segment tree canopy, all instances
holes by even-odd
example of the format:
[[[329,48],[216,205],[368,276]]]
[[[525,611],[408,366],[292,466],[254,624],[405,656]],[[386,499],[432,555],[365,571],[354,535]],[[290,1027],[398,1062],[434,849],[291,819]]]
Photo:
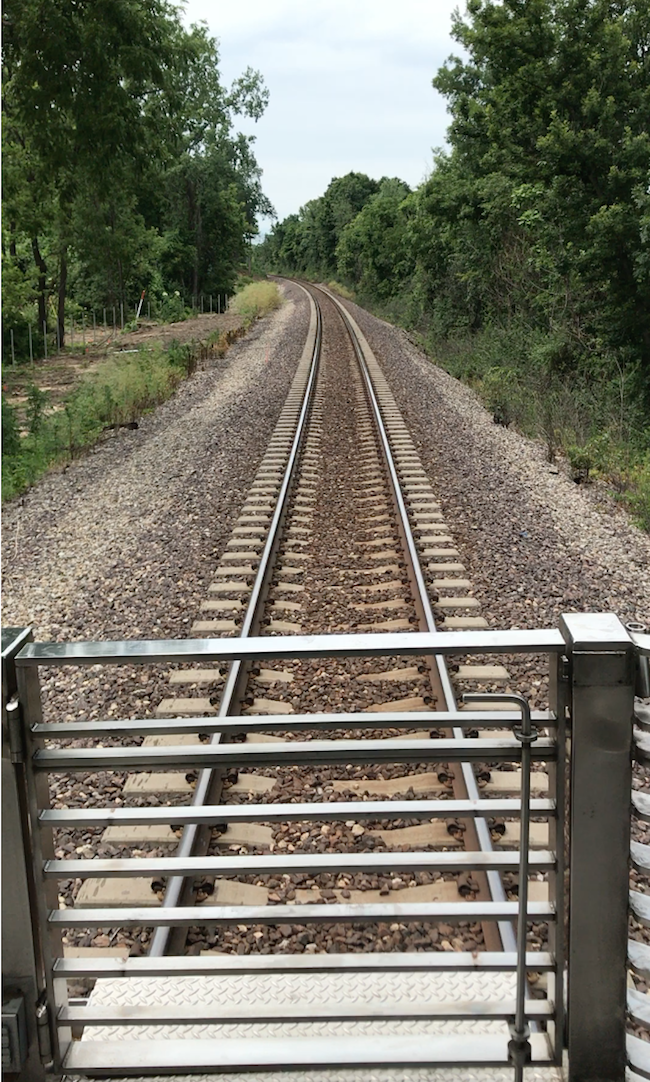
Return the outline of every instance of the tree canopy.
[[[462,57],[450,57],[433,78],[433,85],[447,100],[450,117],[447,150],[436,152],[430,175],[413,194],[397,181],[367,182],[365,203],[336,236],[335,252],[315,244],[314,223],[331,222],[330,193],[337,181],[298,214],[277,225],[259,254],[268,266],[286,272],[334,275],[366,301],[397,317],[429,339],[433,350],[457,371],[499,387],[499,395],[519,393],[523,413],[537,393],[541,413],[563,395],[574,396],[563,421],[574,440],[600,438],[617,428],[617,439],[631,435],[642,446],[650,446],[650,0],[467,0],[466,11],[453,17],[453,35],[463,49]]]
[[[161,0],[6,0],[3,13],[3,196],[4,324],[16,326],[30,317],[30,306],[37,303],[39,323],[57,318],[62,341],[65,333],[65,305],[69,296],[80,305],[133,304],[143,288],[158,296],[165,290],[179,289],[187,294],[228,291],[256,228],[256,214],[272,210],[261,188],[261,173],[252,151],[252,139],[234,131],[237,114],[259,119],[269,98],[260,74],[248,69],[228,89],[221,84],[218,45],[203,24],[184,29],[176,6]]]

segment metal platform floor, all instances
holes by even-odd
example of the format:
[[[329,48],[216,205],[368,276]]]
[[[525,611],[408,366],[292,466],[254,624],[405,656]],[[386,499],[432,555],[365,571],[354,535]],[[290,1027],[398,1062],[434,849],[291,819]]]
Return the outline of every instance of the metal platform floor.
[[[515,986],[513,973],[382,973],[379,1000],[377,973],[293,973],[111,979],[98,981],[88,1003],[94,1008],[178,1007],[191,1005],[197,1016],[218,1004],[240,1007],[262,1017],[274,1008],[301,1008],[348,1005],[362,1012],[424,1004],[453,1004],[463,1011],[470,1003],[476,1015],[470,1020],[370,1020],[275,1022],[252,1021],[225,1024],[91,1026],[85,1029],[81,1040],[73,1042],[65,1065],[68,1078],[108,1075],[115,1077],[182,1078],[191,1071],[197,1082],[481,1082],[513,1082],[513,1069],[503,1059],[509,1035],[506,1021],[480,1018],[481,1004],[513,1003]],[[563,1082],[563,1072],[553,1067],[533,1066],[526,1068],[526,1082]],[[473,1058],[482,1048],[485,1058],[502,1066],[456,1066],[452,1064]],[[546,1040],[543,1034],[533,1035],[535,1058],[545,1059]],[[350,1067],[350,1062],[358,1062],[359,1049],[363,1057],[360,1066]],[[422,1061],[438,1062],[440,1066],[424,1066]],[[437,1049],[441,1056],[428,1055]]]

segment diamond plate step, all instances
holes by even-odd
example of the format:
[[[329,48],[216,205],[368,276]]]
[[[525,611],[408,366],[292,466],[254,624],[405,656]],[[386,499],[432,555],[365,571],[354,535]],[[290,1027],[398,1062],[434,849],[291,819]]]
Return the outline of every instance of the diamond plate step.
[[[252,1011],[262,1019],[286,1009],[298,1011],[332,1009],[353,1015],[343,1021],[258,1021],[229,1024],[86,1026],[81,1040],[72,1043],[65,1065],[67,1072],[139,1074],[165,1070],[166,1078],[177,1063],[179,1076],[188,1069],[209,1071],[219,1064],[219,1075],[206,1074],[198,1078],[237,1082],[412,1082],[512,1082],[512,1068],[507,1066],[508,1024],[498,1019],[480,1017],[481,1004],[506,1011],[512,1003],[516,979],[513,973],[383,973],[380,1004],[377,999],[376,974],[308,972],[98,980],[88,1002],[94,1017],[100,1017],[102,1007],[108,1011],[159,1008],[173,1015],[173,1008],[193,1007],[199,1017],[218,1008]],[[408,1013],[417,1002],[463,1013],[469,1003],[477,1003],[477,1017],[470,1020],[442,1018],[410,1019],[367,1017],[377,1012]],[[560,1071],[532,1066],[526,1069],[526,1082],[562,1082]],[[532,1034],[533,1059],[548,1063],[548,1048],[544,1034]],[[451,1067],[457,1062],[474,1063],[474,1067]],[[478,1064],[501,1064],[498,1070]]]

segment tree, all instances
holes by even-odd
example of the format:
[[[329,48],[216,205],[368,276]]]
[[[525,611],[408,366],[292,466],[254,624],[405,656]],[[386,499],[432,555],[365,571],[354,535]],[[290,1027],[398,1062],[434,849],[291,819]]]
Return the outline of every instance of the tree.
[[[410,193],[408,185],[396,178],[383,178],[377,191],[342,231],[336,251],[339,274],[364,293],[384,300],[398,293],[413,272],[414,262],[407,242],[405,201]]]
[[[250,139],[232,134],[234,118],[240,112],[259,119],[269,97],[260,75],[248,69],[227,91],[220,82],[217,45],[202,25],[184,30],[176,7],[162,0],[24,0],[7,0],[3,16],[3,105],[5,116],[5,213],[13,239],[5,256],[31,282],[35,274],[23,267],[25,236],[29,241],[36,272],[39,318],[46,319],[50,291],[56,291],[60,340],[64,341],[66,296],[72,282],[81,300],[103,296],[126,302],[145,286],[160,285],[165,255],[180,280],[198,293],[208,272],[212,281],[231,279],[248,239],[256,231],[255,214],[270,208],[263,194]],[[183,189],[182,227],[171,200]],[[220,245],[220,269],[215,268],[215,245]]]

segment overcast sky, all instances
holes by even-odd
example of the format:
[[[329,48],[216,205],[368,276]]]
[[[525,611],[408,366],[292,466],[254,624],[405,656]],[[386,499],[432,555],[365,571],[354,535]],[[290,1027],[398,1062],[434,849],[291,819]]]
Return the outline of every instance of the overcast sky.
[[[450,38],[451,15],[460,0],[231,0],[227,3],[210,0],[186,0],[185,22],[205,21],[220,44],[222,77],[227,85],[249,65],[262,73],[271,95],[267,111],[257,124],[242,122],[239,129],[256,135],[255,154],[263,170],[263,187],[281,219],[322,194],[332,178],[357,170],[373,177],[398,176],[415,187],[431,168],[432,148],[443,145],[448,121],[444,101],[432,88],[431,79],[446,57],[460,48]]]

